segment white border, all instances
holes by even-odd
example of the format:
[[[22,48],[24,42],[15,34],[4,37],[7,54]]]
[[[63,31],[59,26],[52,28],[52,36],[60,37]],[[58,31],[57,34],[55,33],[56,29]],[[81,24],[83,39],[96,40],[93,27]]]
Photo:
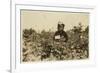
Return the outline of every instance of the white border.
[[[89,8],[85,6],[86,7],[77,6],[79,7],[72,5],[74,6],[69,5],[71,6],[60,5],[62,6],[58,5],[58,6],[49,5],[51,6],[41,5],[31,5],[27,4],[29,5],[25,4],[15,4],[15,7],[13,7],[12,16],[12,28],[11,26],[12,30],[12,35],[10,36],[12,36],[11,40],[12,38],[11,53],[12,53],[11,62],[12,63],[11,66],[11,72],[18,72],[23,71],[21,72],[30,71],[40,70],[53,69],[59,69],[74,68],[85,67],[89,67],[89,66],[91,67],[95,65],[95,53],[94,38],[94,31],[95,15],[95,9],[93,7],[89,7]],[[79,12],[88,12],[90,15],[89,30],[90,28],[89,33],[89,52],[90,58],[85,60],[75,60],[63,61],[57,62],[59,61],[54,62],[50,61],[52,62],[44,62],[46,63],[42,62],[40,64],[40,62],[38,63],[34,62],[29,64],[25,64],[25,63],[20,64],[20,9],[38,10],[42,10],[57,11],[64,11]]]

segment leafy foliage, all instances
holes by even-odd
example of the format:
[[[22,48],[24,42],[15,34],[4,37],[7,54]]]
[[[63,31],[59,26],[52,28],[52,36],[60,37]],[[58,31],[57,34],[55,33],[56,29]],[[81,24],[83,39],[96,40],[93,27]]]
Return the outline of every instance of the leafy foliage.
[[[68,41],[67,43],[63,42],[54,42],[53,39],[54,32],[48,31],[44,31],[46,30],[41,31],[41,33],[36,32],[35,30],[31,28],[29,29],[24,29],[23,32],[22,45],[23,43],[22,48],[22,60],[23,62],[34,61],[44,61],[59,60],[65,60],[80,59],[85,59],[89,57],[89,51],[88,42],[89,44],[88,39],[89,39],[88,35],[89,27],[87,26],[85,30],[83,30],[81,25],[77,26],[73,27],[74,28],[67,31],[66,32],[68,35]]]

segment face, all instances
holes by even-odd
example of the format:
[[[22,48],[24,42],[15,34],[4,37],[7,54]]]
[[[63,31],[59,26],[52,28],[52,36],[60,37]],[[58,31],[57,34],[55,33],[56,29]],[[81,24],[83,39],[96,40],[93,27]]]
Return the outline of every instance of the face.
[[[60,31],[64,30],[64,28],[61,24],[58,28],[58,31]]]

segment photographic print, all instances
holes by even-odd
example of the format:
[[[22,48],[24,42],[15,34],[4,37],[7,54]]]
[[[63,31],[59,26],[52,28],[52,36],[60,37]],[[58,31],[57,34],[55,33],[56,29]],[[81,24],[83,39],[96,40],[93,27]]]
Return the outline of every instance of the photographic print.
[[[22,9],[20,10],[20,14],[21,38],[21,62],[29,62],[46,61],[52,61],[75,60],[79,60],[88,59],[89,57],[89,13],[87,12],[74,12],[68,11],[70,12],[64,11],[55,11],[37,10],[32,10]]]
[[[10,19],[11,37],[10,48],[11,46],[10,53],[10,65],[11,73],[15,73],[33,72],[40,71],[40,73],[42,69],[43,71],[47,70],[50,71],[54,70],[69,69],[89,67],[94,66],[96,61],[95,60],[96,56],[95,55],[95,29],[94,31],[95,25],[95,17],[96,13],[95,8],[94,6],[85,5],[81,5],[75,4],[72,2],[72,4],[64,3],[65,2],[60,3],[58,2],[54,3],[52,2],[48,3],[44,2],[39,2],[27,0],[23,1],[17,0],[13,0],[11,4],[10,13],[11,14]]]

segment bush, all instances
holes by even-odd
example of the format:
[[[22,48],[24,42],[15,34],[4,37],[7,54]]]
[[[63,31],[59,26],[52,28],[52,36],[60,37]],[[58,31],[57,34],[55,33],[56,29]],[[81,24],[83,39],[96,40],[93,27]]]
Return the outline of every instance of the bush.
[[[54,32],[48,31],[48,32],[44,30],[40,33],[36,32],[35,30],[31,28],[32,29],[24,29],[23,32],[23,40],[22,38],[23,42],[22,49],[23,49],[22,54],[23,54],[22,56],[22,60],[23,62],[34,61],[39,61],[48,60],[46,61],[55,60],[65,60],[80,59],[85,59],[89,57],[89,51],[88,42],[89,44],[88,40],[89,36],[88,38],[88,25],[87,28],[84,30],[82,30],[82,26],[78,25],[80,26],[75,26],[74,28],[67,31],[66,32],[68,35],[68,41],[67,43],[63,42],[58,42],[58,43],[53,41],[53,38]]]

